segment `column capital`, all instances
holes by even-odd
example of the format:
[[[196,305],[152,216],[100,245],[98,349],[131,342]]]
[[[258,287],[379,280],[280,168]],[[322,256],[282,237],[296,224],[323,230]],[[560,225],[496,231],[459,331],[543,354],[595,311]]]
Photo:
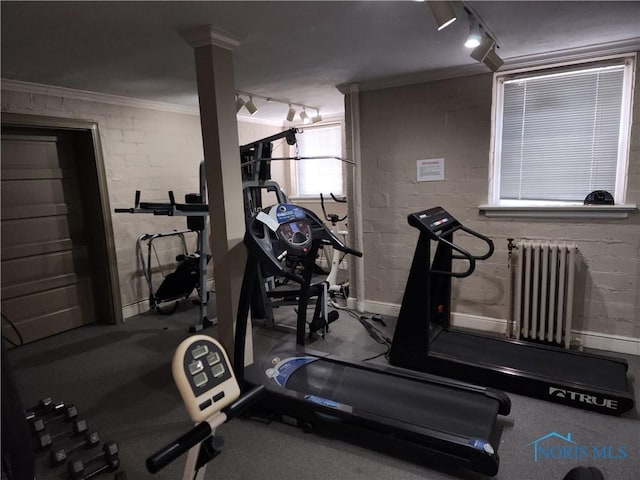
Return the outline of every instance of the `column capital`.
[[[190,45],[194,48],[210,45],[212,45],[231,50],[235,49],[239,45],[244,38],[240,36],[225,31],[211,25],[200,26],[180,31],[181,37]]]

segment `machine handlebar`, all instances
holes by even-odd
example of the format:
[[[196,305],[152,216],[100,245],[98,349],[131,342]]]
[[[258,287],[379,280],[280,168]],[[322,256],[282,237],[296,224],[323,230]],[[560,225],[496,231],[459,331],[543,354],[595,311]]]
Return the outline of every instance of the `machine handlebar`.
[[[156,473],[167,465],[173,462],[183,454],[196,445],[204,440],[213,433],[213,427],[206,421],[200,423],[178,438],[165,446],[149,457],[146,461],[147,470],[151,473]],[[265,389],[264,385],[259,385],[250,390],[224,409],[221,411],[226,415],[225,423],[242,413],[252,406],[264,393]]]
[[[452,228],[441,233],[435,237],[438,241],[446,244],[453,250],[459,253],[459,255],[454,254],[451,258],[465,260],[469,262],[467,270],[460,272],[445,271],[432,269],[430,272],[460,278],[466,277],[472,274],[475,269],[476,260],[484,260],[490,257],[494,252],[494,244],[491,239],[475,231],[460,224],[458,224]],[[480,255],[474,255],[446,238],[452,238],[453,232],[461,230],[485,242],[489,248],[486,254]]]
[[[342,217],[340,217],[336,214],[327,214],[324,203],[324,198],[322,193],[320,193],[321,206],[324,216],[326,220],[332,222],[332,224],[342,221],[346,219],[348,215],[346,214]],[[330,193],[331,198],[338,203],[347,203],[346,198],[339,199],[332,193]]]
[[[211,426],[206,422],[202,422],[197,425],[180,437],[159,450],[148,458],[147,457],[146,464],[147,470],[151,473],[156,473],[163,468],[178,458],[190,449],[210,436],[213,430]]]

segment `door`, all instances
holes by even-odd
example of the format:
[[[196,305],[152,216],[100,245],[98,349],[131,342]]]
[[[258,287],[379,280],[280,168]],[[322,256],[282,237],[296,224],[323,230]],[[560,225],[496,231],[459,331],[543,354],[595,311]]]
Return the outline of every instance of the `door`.
[[[1,155],[1,292],[3,316],[14,324],[26,343],[93,322],[96,318],[94,300],[93,276],[86,217],[83,205],[74,133],[62,130],[40,130],[3,127]],[[16,342],[17,336],[4,320],[1,333]]]

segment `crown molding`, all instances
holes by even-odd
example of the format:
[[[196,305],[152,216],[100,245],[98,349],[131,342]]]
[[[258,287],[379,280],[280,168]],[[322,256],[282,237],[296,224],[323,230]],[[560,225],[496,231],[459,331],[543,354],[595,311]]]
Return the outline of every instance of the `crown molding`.
[[[571,62],[591,59],[597,56],[606,56],[622,54],[630,54],[640,50],[640,37],[620,41],[605,43],[570,49],[559,50],[537,54],[509,58],[505,62],[503,70],[509,70],[521,68],[529,68],[551,63],[566,62]]]
[[[158,111],[196,116],[200,115],[199,108],[174,104],[108,94],[90,91],[80,90],[8,79],[0,79],[0,86],[1,90],[32,94],[62,97],[67,99],[76,100],[120,106],[148,109]],[[247,123],[283,127],[282,121],[275,121],[252,117],[238,116],[236,121]]]
[[[508,58],[499,72],[512,69],[533,67],[553,62],[584,60],[594,56],[611,55],[629,53],[640,51],[640,38],[633,38],[624,40],[569,49],[559,50],[537,54]],[[359,91],[365,91],[391,88],[475,75],[491,73],[483,64],[479,63],[424,71],[404,75],[352,82],[335,86],[340,92],[346,95],[350,92],[353,85],[357,85]]]
[[[194,107],[128,97],[56,86],[21,81],[8,79],[0,79],[0,89],[5,90],[33,94],[63,97],[68,99],[122,106],[147,109],[167,112],[199,116],[199,107]]]
[[[231,33],[210,25],[202,25],[179,32],[182,38],[190,45],[195,48],[212,45],[227,49],[232,50],[239,46],[243,39],[243,37]]]

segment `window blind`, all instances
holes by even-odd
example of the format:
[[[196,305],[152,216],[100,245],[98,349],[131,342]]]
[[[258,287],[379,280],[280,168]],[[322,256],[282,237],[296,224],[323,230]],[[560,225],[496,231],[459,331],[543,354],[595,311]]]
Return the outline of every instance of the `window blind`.
[[[624,65],[614,65],[508,80],[504,82],[503,120],[501,144],[500,199],[562,201],[583,201],[587,194],[595,190],[607,190],[613,194],[615,188],[623,93]]]
[[[322,193],[326,194],[331,193],[342,196],[342,164],[341,160],[326,158],[328,159],[301,160],[296,163],[297,171],[297,196],[316,196]],[[340,125],[306,128],[303,133],[296,136],[297,140],[298,152],[301,157],[330,156],[342,157],[342,134]]]

